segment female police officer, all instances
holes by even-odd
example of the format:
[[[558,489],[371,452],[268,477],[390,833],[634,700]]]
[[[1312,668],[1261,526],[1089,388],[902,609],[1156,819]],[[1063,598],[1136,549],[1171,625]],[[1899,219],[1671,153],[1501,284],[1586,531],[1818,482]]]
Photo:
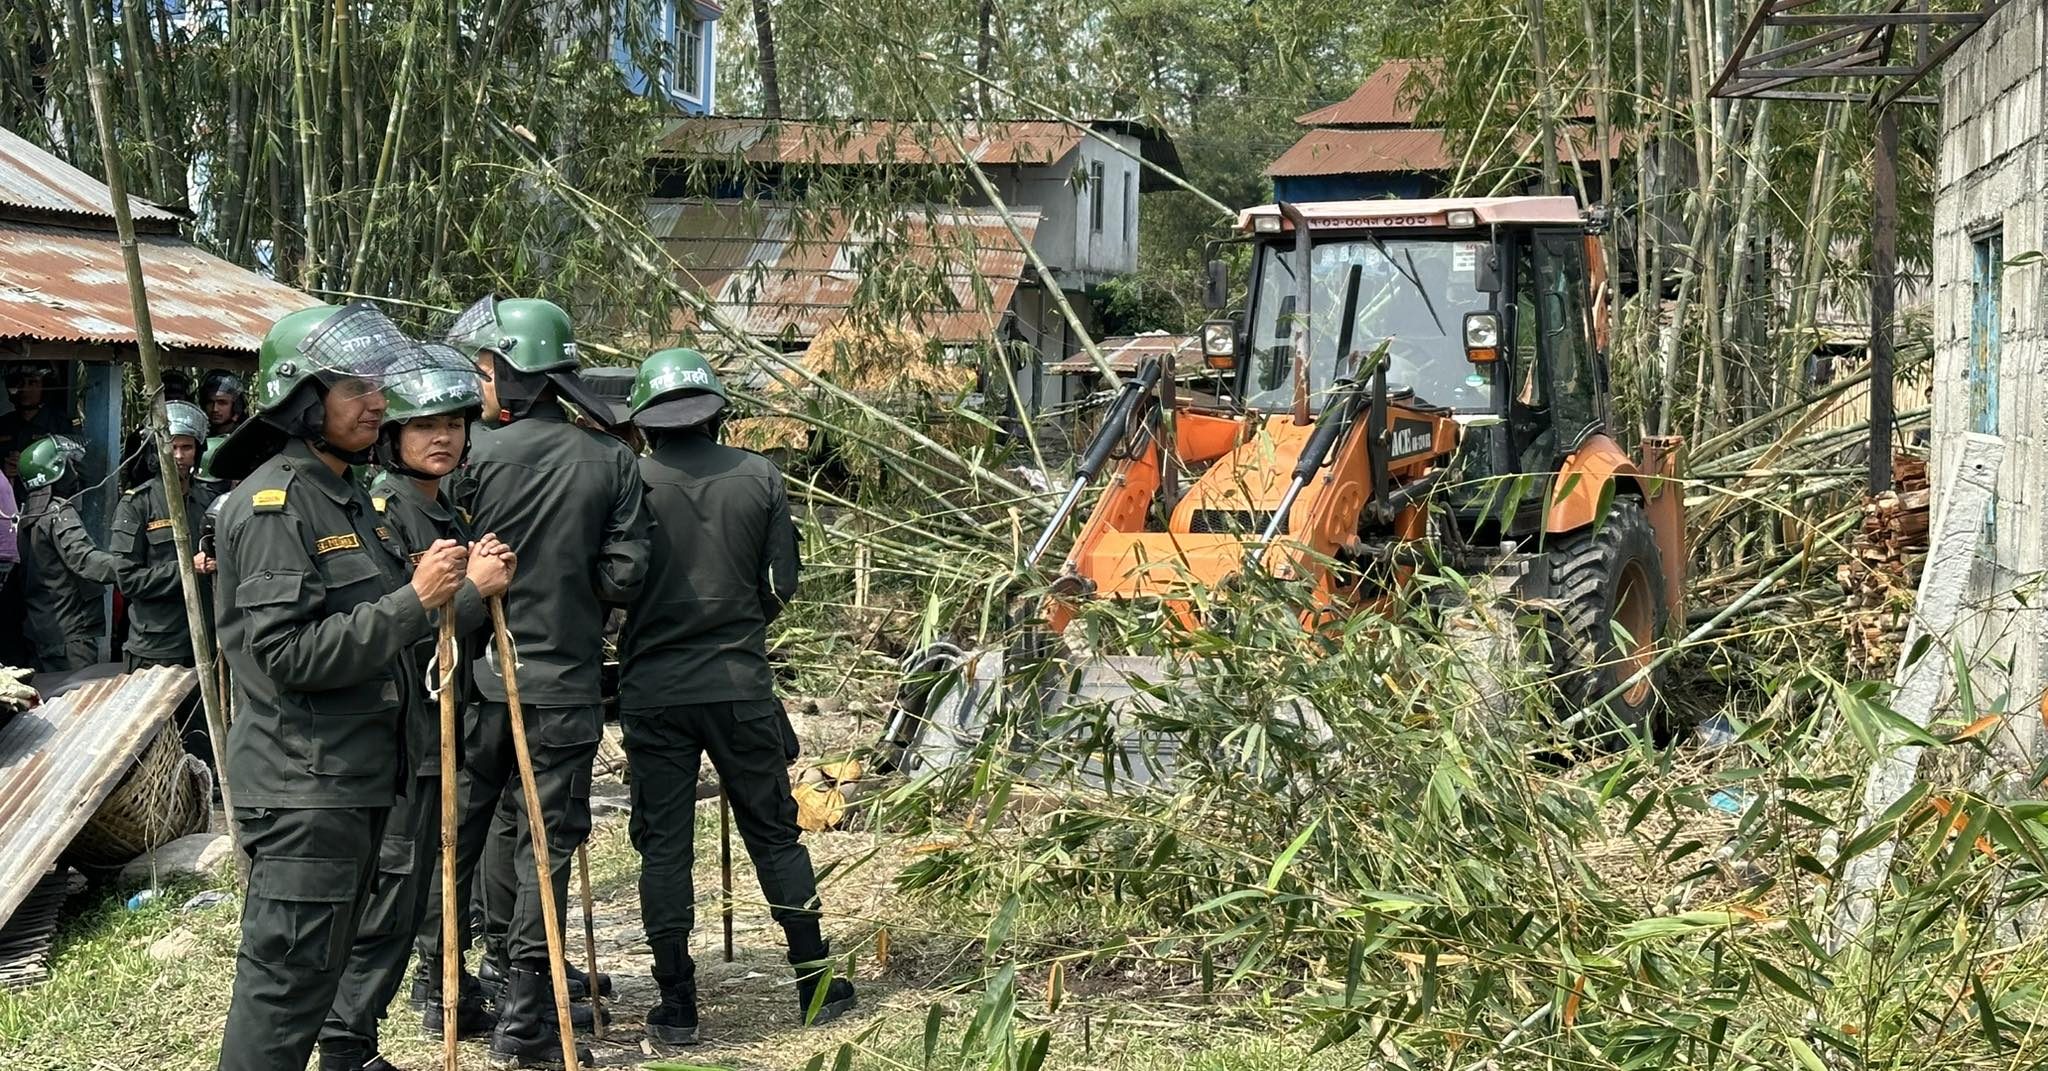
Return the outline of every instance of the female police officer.
[[[236,716],[229,735],[226,772],[250,869],[232,999],[218,1063],[222,1071],[302,1071],[336,993],[376,865],[379,841],[396,793],[412,767],[405,753],[404,718],[426,716],[421,673],[411,650],[435,628],[429,612],[450,605],[467,578],[482,591],[503,590],[505,565],[449,539],[434,542],[411,568],[347,469],[368,461],[386,408],[380,385],[418,363],[422,351],[367,304],[296,312],[275,324],[262,345],[254,400],[257,413],[223,443],[214,472],[242,482],[223,507],[216,529],[219,634],[234,679]]]

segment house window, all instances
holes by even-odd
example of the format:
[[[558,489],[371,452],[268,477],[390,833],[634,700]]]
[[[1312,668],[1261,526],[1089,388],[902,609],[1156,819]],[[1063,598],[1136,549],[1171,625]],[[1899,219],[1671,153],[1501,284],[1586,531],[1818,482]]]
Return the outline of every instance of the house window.
[[[1970,392],[1970,426],[1975,433],[1998,434],[1998,382],[2000,367],[2000,340],[1999,333],[2002,292],[2003,236],[2000,230],[1978,236],[1973,243],[1972,306],[1968,377]]]
[[[1998,435],[1998,382],[2000,371],[2000,327],[2002,298],[2003,242],[2002,229],[1978,235],[1973,242],[1972,307],[1968,375],[1971,431],[1985,434]],[[1986,506],[1982,542],[1995,547],[1997,532],[1997,487]]]
[[[1126,245],[1136,245],[1136,219],[1134,181],[1134,174],[1126,170],[1123,174],[1123,205]]]
[[[1089,183],[1091,231],[1096,234],[1102,234],[1105,226],[1105,206],[1106,180],[1105,165],[1101,162],[1090,162],[1088,171]]]
[[[705,30],[705,22],[695,17],[687,3],[678,2],[674,19],[674,86],[678,93],[692,100],[701,100],[703,93],[702,83]]]

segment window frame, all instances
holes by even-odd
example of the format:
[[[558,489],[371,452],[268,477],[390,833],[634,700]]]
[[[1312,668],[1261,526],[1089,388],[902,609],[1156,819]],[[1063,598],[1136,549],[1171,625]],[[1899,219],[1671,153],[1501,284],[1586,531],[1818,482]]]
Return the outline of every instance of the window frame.
[[[673,72],[671,77],[673,94],[691,103],[703,105],[707,96],[704,91],[706,28],[709,21],[700,17],[689,0],[677,0],[673,6],[669,39]],[[689,55],[689,78],[685,78],[686,69],[682,61],[684,54],[682,46],[686,37],[695,40]]]
[[[1092,160],[1087,165],[1087,179],[1089,202],[1090,233],[1094,235],[1104,234],[1106,219],[1106,165],[1101,160]]]

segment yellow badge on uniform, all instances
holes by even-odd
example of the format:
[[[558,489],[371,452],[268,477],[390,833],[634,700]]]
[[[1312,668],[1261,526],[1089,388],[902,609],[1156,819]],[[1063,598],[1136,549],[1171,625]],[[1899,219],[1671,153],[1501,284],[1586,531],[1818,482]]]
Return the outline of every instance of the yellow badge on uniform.
[[[155,531],[173,527],[173,521],[168,518],[162,518],[160,519],[153,519],[148,522],[146,526],[146,531]]]
[[[252,505],[261,508],[271,508],[284,506],[286,499],[286,491],[282,489],[267,489],[255,492],[252,498]]]
[[[362,544],[358,536],[353,533],[323,537],[316,541],[315,549],[316,555],[324,555],[340,551],[361,549]]]
[[[372,496],[373,508],[380,514],[387,512],[388,500],[387,496],[380,495]]]

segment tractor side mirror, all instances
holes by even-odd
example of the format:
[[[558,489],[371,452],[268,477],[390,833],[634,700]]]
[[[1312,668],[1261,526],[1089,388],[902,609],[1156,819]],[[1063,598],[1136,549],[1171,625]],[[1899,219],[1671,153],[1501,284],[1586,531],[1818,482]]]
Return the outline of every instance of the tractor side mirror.
[[[1204,322],[1200,329],[1200,337],[1205,366],[1211,370],[1228,372],[1235,369],[1237,364],[1236,344],[1237,324],[1234,319],[1213,319]]]
[[[1475,364],[1490,364],[1499,361],[1500,322],[1498,314],[1490,312],[1467,313],[1463,321],[1465,347],[1468,361]]]
[[[1207,262],[1205,285],[1203,295],[1203,305],[1205,309],[1218,310],[1225,307],[1228,299],[1228,284],[1227,265],[1220,259],[1212,259]]]
[[[1499,293],[1503,289],[1500,268],[1499,246],[1494,243],[1486,243],[1478,253],[1475,268],[1475,289],[1484,293]]]

